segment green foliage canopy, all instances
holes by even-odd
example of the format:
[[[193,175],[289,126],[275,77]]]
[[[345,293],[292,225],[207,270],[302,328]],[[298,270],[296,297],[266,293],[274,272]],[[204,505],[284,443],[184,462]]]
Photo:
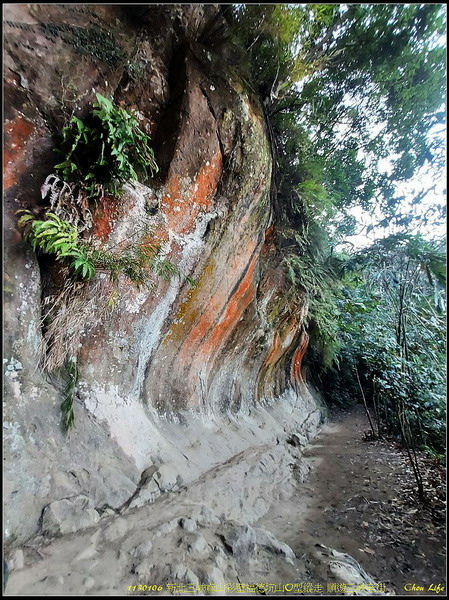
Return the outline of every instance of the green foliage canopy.
[[[234,15],[236,33],[249,52],[253,79],[264,99],[280,148],[280,171],[285,172],[285,162],[297,160],[290,147],[297,141],[302,144],[306,135],[323,185],[335,205],[341,209],[355,204],[367,207],[374,199],[390,217],[396,214],[400,198],[395,192],[396,183],[410,178],[421,167],[430,165],[440,170],[444,163],[444,149],[442,139],[431,132],[444,123],[445,71],[445,48],[442,40],[445,33],[445,9],[443,5],[360,4],[306,5],[274,5],[238,5]],[[378,160],[395,156],[393,172],[386,174]],[[298,178],[303,182],[308,175],[297,169],[289,184],[294,187]]]
[[[445,124],[445,6],[436,4],[301,4],[235,5],[231,20],[236,37],[248,52],[252,83],[262,97],[271,134],[275,166],[275,219],[278,230],[278,246],[284,254],[286,271],[293,289],[308,297],[310,308],[307,326],[312,339],[308,357],[332,398],[347,402],[360,396],[354,369],[360,373],[365,390],[374,402],[381,398],[386,429],[397,433],[401,429],[398,415],[403,412],[420,446],[442,451],[444,384],[445,255],[442,246],[409,232],[446,216],[442,205],[433,206],[422,216],[404,208],[404,197],[399,188],[418,174],[430,173],[434,182],[441,176],[445,158],[442,134]],[[356,222],[350,211],[354,206],[378,215],[369,228],[377,230],[380,241],[371,248],[356,254],[336,255],[335,247],[355,232]],[[428,190],[416,191],[411,205],[418,208]],[[396,226],[397,235],[382,233],[392,225]]]
[[[445,297],[446,273],[445,249],[444,244],[426,241],[419,236],[389,236],[359,253],[346,262],[342,282],[341,292],[337,301],[342,360],[324,376],[326,394],[335,402],[346,403],[358,397],[358,391],[351,380],[355,369],[360,371],[369,396],[379,399],[387,430],[399,433],[397,408],[404,405],[411,427],[419,445],[441,453],[444,449],[444,438],[446,350],[445,335],[446,302]]]

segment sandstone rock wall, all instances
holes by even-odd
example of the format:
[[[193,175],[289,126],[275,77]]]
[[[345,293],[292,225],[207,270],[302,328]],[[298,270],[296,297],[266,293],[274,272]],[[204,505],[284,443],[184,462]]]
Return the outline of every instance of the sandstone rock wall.
[[[287,285],[273,235],[270,195],[272,160],[263,111],[248,82],[241,76],[228,45],[207,34],[221,18],[217,5],[132,6],[106,5],[7,5],[5,12],[5,321],[5,485],[7,544],[17,545],[36,533],[42,525],[42,515],[49,503],[85,495],[97,510],[118,509],[137,494],[143,470],[153,467],[183,485],[255,444],[267,445],[290,429],[312,436],[321,416],[316,401],[301,379],[301,361],[308,342],[302,324],[307,308],[301,301],[287,303]],[[13,213],[20,208],[42,209],[40,187],[55,163],[54,138],[72,112],[81,118],[89,112],[97,91],[137,109],[152,138],[161,173],[146,185],[127,185],[121,199],[107,197],[97,204],[93,216],[92,239],[107,249],[139,235],[141,224],[148,221],[155,239],[163,245],[166,258],[177,265],[182,275],[167,282],[155,276],[151,291],[138,290],[125,278],[121,279],[116,307],[105,316],[100,309],[100,298],[108,294],[107,276],[98,272],[88,291],[87,300],[74,317],[84,325],[77,350],[80,375],[75,406],[76,427],[68,436],[61,428],[61,377],[43,372],[39,362],[42,341],[41,306],[54,282],[54,270],[24,243]],[[187,275],[197,280],[194,288],[186,280]]]

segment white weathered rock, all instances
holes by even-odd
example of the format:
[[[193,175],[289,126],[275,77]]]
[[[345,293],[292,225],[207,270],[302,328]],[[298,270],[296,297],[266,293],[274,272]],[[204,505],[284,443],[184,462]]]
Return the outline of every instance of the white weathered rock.
[[[256,541],[257,545],[265,549],[274,554],[280,555],[285,557],[286,561],[293,564],[296,557],[294,551],[286,544],[276,539],[272,533],[264,529],[260,528],[255,528],[256,537]]]
[[[155,501],[157,497],[161,495],[161,490],[159,484],[151,477],[144,483],[135,496],[129,505],[129,508],[135,508],[140,507]]]
[[[202,525],[220,525],[222,521],[218,515],[209,507],[205,505],[200,506],[202,507],[197,507],[192,514],[198,523]]]
[[[87,589],[92,589],[95,585],[95,580],[91,577],[86,577],[83,582],[84,587]]]
[[[223,573],[219,568],[213,566],[207,568],[204,573],[204,584],[213,584],[219,587],[224,587],[225,581]]]
[[[86,560],[91,560],[97,553],[94,546],[90,545],[79,553],[74,559],[76,562]]]
[[[165,523],[159,527],[158,532],[162,533],[160,534],[162,535],[166,535],[172,532],[177,528],[179,524],[178,519],[175,518],[170,521]]]
[[[18,549],[11,553],[8,560],[7,559],[7,564],[9,571],[19,570],[24,567],[24,553],[22,549]]]
[[[108,542],[112,542],[123,537],[129,530],[129,524],[124,518],[118,517],[109,525],[103,530],[102,540]]]
[[[209,545],[205,539],[202,535],[198,533],[193,538],[188,544],[188,549],[190,554],[204,555],[209,553],[210,549]]]
[[[135,557],[137,560],[141,560],[147,557],[151,551],[153,547],[153,543],[149,540],[145,542],[143,542],[137,546],[131,551],[131,555]]]
[[[182,564],[173,565],[171,569],[171,575],[174,580],[187,583],[191,583],[197,585],[199,584],[199,579],[197,575],[189,568]]]
[[[182,484],[183,480],[177,468],[169,464],[162,464],[158,469],[153,476],[155,480],[158,484],[161,492],[167,492],[172,491],[178,488]]]
[[[225,528],[221,534],[226,547],[234,556],[248,558],[254,556],[256,552],[256,532],[250,525],[232,525]]]
[[[62,575],[52,575],[44,578],[43,581],[49,586],[63,585],[64,581],[64,579]]]
[[[140,564],[135,567],[135,573],[141,578],[151,578],[153,574],[155,569],[155,565],[151,563],[147,560],[143,560]]]
[[[195,585],[199,585],[200,581],[196,574],[189,568],[188,568],[184,576],[184,581],[187,583],[191,583]]]
[[[90,541],[93,546],[96,547],[99,542],[100,541],[102,532],[101,529],[99,529],[90,537]]]
[[[100,515],[95,509],[91,499],[83,495],[79,495],[72,498],[55,501],[46,506],[43,512],[42,523],[42,529],[44,533],[51,535],[57,535],[71,533],[93,526],[100,520]]]
[[[296,447],[302,448],[306,446],[308,442],[308,440],[306,436],[301,433],[297,432],[295,432],[290,435],[288,439],[288,443],[295,446]]]
[[[170,572],[171,576],[173,576],[173,578],[178,580],[182,580],[187,570],[187,566],[180,564],[178,565],[172,565]]]
[[[158,466],[157,466],[153,464],[148,467],[143,471],[142,471],[140,479],[140,485],[143,486],[150,482],[153,478],[154,475],[158,469]]]
[[[194,519],[186,518],[182,518],[179,520],[179,524],[185,531],[190,532],[194,532],[197,528],[197,524],[195,520]]]
[[[100,467],[98,474],[102,481],[103,482],[102,489],[107,490],[104,494],[104,502],[113,508],[118,508],[124,504],[133,494],[136,491],[137,485],[122,472],[116,468],[109,466],[107,467]]]
[[[216,566],[222,571],[226,571],[228,564],[226,560],[223,556],[220,555],[215,558],[215,560]]]
[[[351,556],[320,544],[316,544],[311,558],[316,561],[318,567],[317,572],[321,574],[324,580],[336,581],[351,586],[360,586],[369,585],[371,589],[368,591],[364,588],[359,591],[355,588],[353,595],[386,595],[383,593],[376,591],[376,582],[368,575],[360,564]]]

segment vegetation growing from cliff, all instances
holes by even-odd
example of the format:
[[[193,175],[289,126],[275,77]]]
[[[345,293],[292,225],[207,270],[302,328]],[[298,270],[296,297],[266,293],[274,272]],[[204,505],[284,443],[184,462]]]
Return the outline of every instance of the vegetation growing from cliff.
[[[154,272],[166,279],[170,279],[174,275],[179,275],[179,269],[169,261],[160,258],[161,246],[154,243],[149,231],[145,232],[142,242],[137,244],[129,243],[116,252],[95,248],[91,243],[79,238],[77,227],[69,222],[59,218],[55,213],[47,212],[45,220],[38,220],[33,212],[23,210],[18,222],[19,226],[26,228],[25,238],[31,243],[34,250],[38,248],[45,253],[52,255],[59,261],[68,259],[68,263],[73,273],[83,279],[90,279],[94,277],[97,270],[107,271],[112,282],[117,283],[120,275],[124,275],[138,287],[150,285],[149,271]],[[140,233],[144,232],[143,228]]]
[[[125,182],[144,180],[159,170],[150,143],[150,138],[140,127],[136,114],[114,105],[111,100],[97,93],[97,101],[91,114],[84,122],[75,116],[71,118],[69,125],[63,129],[61,147],[56,149],[65,159],[54,167],[66,182],[74,182],[86,192],[89,198],[95,199],[108,193],[115,196],[119,194],[121,185]]]
[[[65,160],[54,167],[60,176],[49,174],[41,188],[42,199],[47,205],[43,210],[19,210],[18,226],[24,229],[24,237],[46,263],[46,271],[53,273],[49,278],[46,272],[42,310],[42,326],[41,363],[45,372],[66,371],[67,382],[61,406],[66,431],[74,426],[73,398],[76,387],[76,360],[82,335],[88,323],[97,323],[115,307],[121,295],[118,290],[125,277],[138,288],[153,286],[153,273],[167,280],[180,273],[178,268],[163,256],[161,245],[156,243],[146,223],[141,223],[130,239],[113,247],[103,248],[82,233],[91,229],[97,200],[106,195],[118,196],[123,184],[147,178],[158,170],[148,137],[140,128],[137,115],[115,105],[108,99],[97,93],[97,101],[92,112],[84,122],[73,115],[63,131],[59,151]],[[109,275],[109,282],[105,283],[95,276],[99,271],[102,276]],[[194,285],[193,279],[187,278],[188,283]],[[132,240],[139,235],[138,243]]]
[[[438,174],[444,162],[444,141],[434,132],[444,127],[445,51],[441,39],[445,32],[445,14],[442,5],[297,5],[279,4],[275,5],[239,5],[234,14],[236,32],[249,53],[254,84],[262,96],[274,137],[278,170],[276,183],[283,215],[296,225],[318,219],[320,226],[331,220],[338,233],[347,234],[356,225],[347,213],[351,206],[372,207],[374,202],[383,209],[382,219],[391,218],[398,225],[407,225],[407,216],[401,211],[402,196],[398,191],[397,182],[409,180],[418,169],[424,167]],[[382,159],[394,157],[389,173]]]
[[[410,235],[445,219],[444,201],[426,210],[419,208],[444,166],[444,132],[445,48],[445,11],[443,5],[321,5],[238,5],[229,18],[238,39],[249,54],[252,83],[262,97],[273,142],[275,165],[275,215],[278,233],[278,246],[285,256],[286,269],[293,287],[309,298],[308,328],[312,344],[306,359],[329,396],[344,401],[339,390],[346,390],[344,402],[360,397],[362,391],[375,408],[377,422],[383,420],[381,431],[398,434],[412,451],[415,445],[440,453],[443,449],[444,411],[444,331],[445,305],[443,301],[444,253],[441,244]],[[343,242],[357,230],[353,208],[371,213],[371,227],[383,241],[360,253],[341,250]],[[403,187],[419,171],[423,184],[414,193],[410,208],[405,206]]]
[[[30,242],[34,250],[40,248],[43,252],[55,255],[57,260],[65,259],[69,259],[71,267],[75,273],[86,279],[92,278],[96,271],[93,264],[89,259],[87,249],[78,238],[78,231],[76,226],[60,218],[55,213],[47,212],[45,221],[36,219],[36,215],[30,211],[20,211],[22,215],[17,222],[20,227],[27,227],[28,231],[25,235],[26,239]]]

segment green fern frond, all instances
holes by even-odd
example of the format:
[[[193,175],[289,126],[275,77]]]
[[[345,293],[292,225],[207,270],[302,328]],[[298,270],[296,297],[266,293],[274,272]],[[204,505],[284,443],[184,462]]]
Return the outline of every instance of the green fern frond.
[[[23,228],[28,224],[32,223],[36,218],[35,214],[28,210],[20,210],[15,213],[15,215],[20,214],[23,216],[19,217],[18,222],[17,221],[19,227]]]
[[[155,158],[154,152],[150,145],[150,138],[141,128],[136,114],[114,105],[112,101],[98,93],[97,101],[91,114],[85,123],[76,117],[72,118],[68,127],[64,128],[62,138],[62,147],[58,149],[65,159],[54,167],[65,181],[76,183],[92,198],[97,197],[99,186],[116,196],[124,182],[145,179],[159,171]]]

